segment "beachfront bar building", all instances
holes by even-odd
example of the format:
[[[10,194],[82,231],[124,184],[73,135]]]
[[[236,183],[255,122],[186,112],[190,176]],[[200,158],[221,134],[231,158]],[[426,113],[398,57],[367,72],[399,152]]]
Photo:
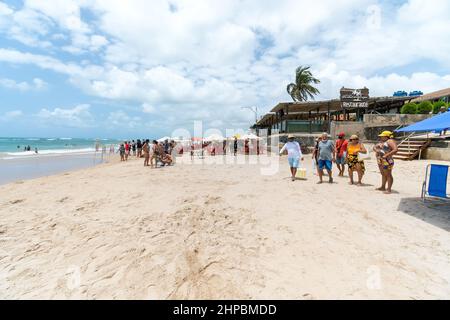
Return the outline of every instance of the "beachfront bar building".
[[[329,132],[330,130],[332,121],[362,121],[364,114],[400,113],[400,110],[405,103],[410,102],[415,98],[409,97],[387,97],[383,98],[371,98],[369,101],[369,107],[363,110],[360,108],[344,109],[340,100],[333,100],[296,103],[280,103],[256,123],[255,129],[267,129],[270,136],[272,131],[283,133],[308,133]]]
[[[262,117],[252,128],[256,130],[266,129],[269,136],[276,132],[279,134],[298,133],[309,134],[325,132],[331,133],[332,122],[364,122],[364,115],[400,114],[401,108],[407,103],[414,102],[446,100],[450,102],[450,88],[418,97],[416,96],[392,97],[375,97],[369,98],[367,92],[367,98],[363,107],[358,103],[347,103],[341,99],[335,99],[322,101],[300,102],[290,102],[280,103],[274,107],[271,111]],[[343,88],[343,90],[353,90],[349,89]]]
[[[288,134],[294,134],[306,145],[311,146],[316,138],[320,133],[327,132],[333,136],[340,132],[359,135],[365,141],[376,141],[379,133],[386,130],[392,131],[433,116],[426,114],[411,114],[405,115],[401,114],[401,110],[404,105],[411,102],[418,103],[425,101],[435,102],[442,100],[450,103],[450,88],[419,96],[410,96],[370,97],[368,88],[352,89],[342,88],[340,99],[304,102],[288,102],[280,103],[274,107],[251,127],[260,135],[278,136],[283,142]],[[404,156],[409,159],[415,157],[415,152]],[[428,147],[430,143],[424,143],[422,148]],[[401,141],[406,137],[400,137]],[[445,151],[450,154],[449,150]]]

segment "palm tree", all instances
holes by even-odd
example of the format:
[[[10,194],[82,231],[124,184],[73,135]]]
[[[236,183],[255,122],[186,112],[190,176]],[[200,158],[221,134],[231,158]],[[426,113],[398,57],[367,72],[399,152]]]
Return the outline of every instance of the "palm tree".
[[[292,83],[287,86],[287,92],[292,98],[295,102],[300,102],[307,101],[309,98],[314,99],[314,95],[320,94],[319,90],[312,85],[321,83],[317,78],[314,78],[310,70],[310,66],[306,67],[301,66],[296,69],[296,83]]]

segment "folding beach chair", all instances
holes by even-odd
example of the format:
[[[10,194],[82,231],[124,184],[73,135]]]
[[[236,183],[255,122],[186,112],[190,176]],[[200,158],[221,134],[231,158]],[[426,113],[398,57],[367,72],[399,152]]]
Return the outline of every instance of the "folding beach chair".
[[[449,172],[449,166],[445,165],[438,165],[432,164],[427,166],[425,180],[423,184],[422,191],[422,199],[424,202],[427,196],[446,199],[450,199],[450,194],[447,193],[447,188]]]

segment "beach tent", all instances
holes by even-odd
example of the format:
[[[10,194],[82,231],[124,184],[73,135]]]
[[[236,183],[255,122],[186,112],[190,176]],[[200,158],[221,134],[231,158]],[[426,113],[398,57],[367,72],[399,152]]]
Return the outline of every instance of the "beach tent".
[[[209,136],[203,139],[203,140],[207,142],[222,141],[226,140],[226,138],[218,134],[213,134]]]
[[[161,142],[165,142],[167,140],[171,141],[173,139],[170,137],[164,137],[159,139],[156,141]]]
[[[439,132],[444,131],[450,129],[450,112],[444,113],[414,124],[404,128],[395,131],[398,132],[435,132],[433,131]]]
[[[189,138],[185,137],[172,137],[172,138],[168,140],[170,141],[172,140],[179,143],[190,142],[191,140]]]

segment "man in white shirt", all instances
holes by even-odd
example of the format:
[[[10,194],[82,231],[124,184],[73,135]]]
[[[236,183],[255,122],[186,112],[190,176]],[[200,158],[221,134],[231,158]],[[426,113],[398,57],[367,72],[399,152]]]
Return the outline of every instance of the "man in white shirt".
[[[295,140],[295,136],[291,135],[288,136],[288,141],[281,150],[280,153],[280,157],[287,149],[288,155],[288,159],[291,171],[292,177],[292,181],[295,181],[296,179],[297,170],[299,166],[300,159],[303,160],[303,156],[301,150],[300,144],[296,141]]]

